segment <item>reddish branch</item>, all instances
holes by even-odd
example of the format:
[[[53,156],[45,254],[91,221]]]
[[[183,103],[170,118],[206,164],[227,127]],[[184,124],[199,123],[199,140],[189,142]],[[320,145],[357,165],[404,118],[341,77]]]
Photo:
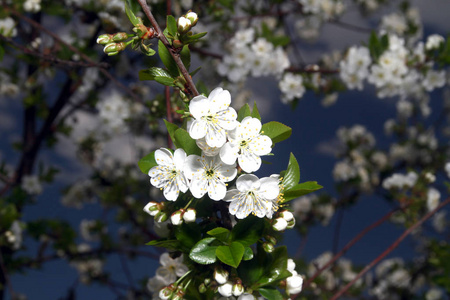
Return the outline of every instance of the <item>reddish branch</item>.
[[[169,42],[163,33],[152,13],[150,9],[145,0],[137,0],[142,8],[144,12],[147,17],[157,33],[157,36],[159,39],[168,50],[171,55],[175,61],[179,69],[187,82],[188,88],[192,96],[198,96],[199,94],[193,81],[189,73],[184,65],[182,61],[179,53]]]
[[[427,220],[431,217],[439,210],[446,205],[450,203],[450,198],[449,198],[443,202],[436,208],[428,213],[424,216],[418,221],[410,227],[395,241],[383,252],[363,269],[355,278],[334,295],[330,300],[335,300],[342,296],[352,285],[378,263],[385,257],[395,249],[396,249],[403,240],[416,229],[420,226]]]

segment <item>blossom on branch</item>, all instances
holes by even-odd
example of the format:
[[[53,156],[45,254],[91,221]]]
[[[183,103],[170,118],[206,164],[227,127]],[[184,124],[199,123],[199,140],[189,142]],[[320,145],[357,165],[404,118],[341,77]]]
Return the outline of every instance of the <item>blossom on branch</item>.
[[[201,198],[207,193],[210,198],[217,201],[223,199],[226,194],[226,186],[225,182],[229,182],[235,178],[237,174],[236,164],[226,164],[220,160],[219,156],[208,157],[204,154],[201,155],[203,156],[193,155],[188,156],[185,165],[185,173],[187,178],[191,180],[189,189],[195,198]]]
[[[261,165],[261,160],[260,156],[269,154],[271,151],[272,140],[267,136],[261,134],[262,123],[257,118],[247,117],[242,120],[242,121],[233,131],[228,132],[228,141],[220,150],[220,157],[222,161],[228,164],[234,164],[237,158],[240,167],[246,172],[248,173],[257,171]]]
[[[153,186],[164,190],[163,194],[166,199],[172,201],[176,200],[180,191],[184,193],[188,190],[188,183],[183,171],[186,158],[186,152],[182,149],[176,149],[173,155],[168,149],[162,148],[155,151],[155,159],[158,165],[149,170],[148,174],[151,178],[150,181]]]
[[[229,202],[231,202],[229,208],[230,214],[235,215],[238,219],[242,219],[246,217],[251,213],[262,219],[265,215],[271,215],[273,200],[277,198],[279,194],[279,187],[277,178],[265,177],[260,179],[256,176],[252,174],[244,174],[239,177],[236,182],[236,189],[229,190],[223,200]]]
[[[211,147],[221,147],[226,141],[226,130],[233,130],[237,125],[237,114],[235,110],[229,106],[231,102],[231,96],[229,92],[218,87],[212,91],[208,97],[201,95],[194,97],[190,102],[189,109],[195,120],[191,124],[188,131],[191,137],[197,140],[205,137],[206,143]]]

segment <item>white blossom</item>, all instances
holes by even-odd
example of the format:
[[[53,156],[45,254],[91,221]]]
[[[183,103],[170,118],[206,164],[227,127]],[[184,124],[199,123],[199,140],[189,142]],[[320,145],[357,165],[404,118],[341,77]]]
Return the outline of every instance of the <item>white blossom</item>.
[[[231,282],[227,282],[218,287],[218,291],[221,295],[225,297],[229,297],[232,296],[232,284]]]
[[[165,252],[160,257],[160,267],[156,271],[156,275],[163,279],[167,286],[168,285],[176,281],[177,278],[183,276],[189,270],[187,266],[183,263],[183,255],[173,259],[169,256],[169,253]]]
[[[261,134],[262,125],[258,118],[246,117],[242,121],[234,130],[228,133],[228,141],[220,150],[220,157],[224,163],[232,165],[231,164],[235,163],[237,158],[240,167],[246,172],[248,173],[257,171],[261,165],[261,160],[260,156],[269,154],[271,151],[272,140],[267,136]]]
[[[0,34],[1,34],[7,37],[14,37],[18,34],[17,33],[16,25],[14,21],[11,17],[7,17],[3,19],[0,19]]]
[[[285,104],[286,103],[290,102],[296,98],[301,98],[305,92],[305,88],[303,85],[303,79],[301,75],[297,75],[290,73],[286,73],[283,77],[283,78],[279,83],[280,90],[281,90],[283,94],[282,100]]]
[[[439,204],[441,194],[440,193],[437,189],[433,188],[429,188],[429,189],[427,192],[427,203],[426,201],[428,211],[431,211],[435,209]]]
[[[163,195],[167,200],[174,201],[178,198],[179,192],[186,192],[188,188],[188,183],[184,174],[183,171],[186,158],[186,152],[182,149],[176,149],[173,155],[168,149],[162,148],[155,151],[155,159],[158,165],[149,170],[148,174],[151,178],[150,180],[151,184],[158,188],[164,189]]]
[[[427,50],[431,50],[439,48],[440,44],[445,42],[445,40],[441,35],[437,34],[433,34],[429,36],[428,37],[425,45],[425,49]]]
[[[37,176],[31,175],[25,175],[24,177],[23,175],[21,186],[24,191],[31,195],[37,195],[42,193],[42,186]]]
[[[189,109],[194,118],[194,119],[189,128],[189,134],[194,139],[206,138],[206,143],[212,147],[221,147],[226,141],[226,130],[233,130],[237,125],[237,115],[235,110],[229,106],[231,102],[231,96],[228,91],[218,87],[211,92],[208,98],[202,95],[194,97],[190,102]]]
[[[279,191],[278,179],[270,177],[260,178],[252,174],[244,174],[239,177],[236,182],[236,189],[229,190],[223,200],[229,202],[231,202],[229,208],[230,214],[235,215],[238,219],[242,219],[246,217],[251,213],[261,218],[272,213],[272,201],[278,197]]]
[[[191,180],[189,188],[194,197],[199,198],[203,197],[207,193],[210,198],[217,201],[223,199],[226,194],[226,183],[232,180],[236,177],[237,171],[235,163],[230,165],[224,163],[220,160],[219,156],[209,157],[203,154],[201,156],[195,155],[191,155],[186,159],[185,170],[186,177]]]

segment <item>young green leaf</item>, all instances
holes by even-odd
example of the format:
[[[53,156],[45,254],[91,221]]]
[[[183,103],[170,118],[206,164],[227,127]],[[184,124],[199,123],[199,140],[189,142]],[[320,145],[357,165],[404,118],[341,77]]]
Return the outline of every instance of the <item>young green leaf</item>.
[[[310,193],[318,190],[322,188],[322,186],[316,183],[318,182],[315,181],[307,181],[309,182],[304,182],[296,185],[289,189],[284,191],[284,196],[283,194],[284,199],[286,199],[282,202],[285,203],[291,200]]]
[[[300,169],[297,161],[294,155],[291,152],[287,169],[285,174],[283,178],[283,184],[285,191],[288,190],[298,184],[300,180]]]
[[[181,53],[180,51],[180,56],[183,63],[186,69],[189,71],[191,61],[191,57],[190,50],[188,46],[189,45],[185,45],[182,49]]]
[[[261,219],[255,216],[248,216],[248,217],[240,221],[233,227],[232,232],[232,241],[238,241],[245,246],[250,246],[256,242],[260,238],[262,234],[264,229],[265,223],[264,219]]]
[[[176,142],[175,144],[175,132],[180,128],[175,124],[171,123],[166,120],[164,120],[165,125],[172,140],[172,141],[177,148],[180,148],[179,145],[178,146]]]
[[[228,229],[221,227],[217,227],[207,232],[208,235],[215,237],[219,240],[223,242],[228,243],[229,242],[230,232]]]
[[[152,246],[165,248],[174,250],[178,250],[180,243],[178,240],[171,240],[161,239],[159,240],[153,240],[147,243],[146,245]]]
[[[158,51],[160,58],[164,65],[167,69],[172,78],[177,78],[175,77],[179,76],[179,71],[175,61],[169,52],[169,51],[160,40],[158,43]]]
[[[138,163],[138,165],[142,173],[147,174],[151,168],[158,165],[156,162],[155,157],[155,151],[152,152],[141,159]]]
[[[269,136],[274,144],[282,141],[290,137],[292,130],[293,129],[281,123],[274,121],[271,122],[262,125],[262,134],[265,135]]]
[[[253,108],[251,114],[252,117],[255,118],[259,119],[261,122],[261,117],[259,111],[257,107],[256,102],[254,102]]]
[[[163,85],[168,86],[175,86],[175,83],[173,78],[171,77],[156,76],[155,79],[155,81]]]
[[[270,255],[270,259],[265,266],[265,270],[264,275],[258,281],[259,285],[262,286],[269,285],[277,281],[291,276],[291,273],[287,269],[287,261],[288,257],[286,245],[275,249]]]
[[[242,259],[244,254],[245,248],[241,243],[237,242],[233,242],[228,246],[218,246],[216,250],[216,255],[219,260],[228,265],[232,267],[237,268],[239,265]]]
[[[211,246],[210,244],[217,239],[213,237],[210,238],[205,238],[196,243],[192,249],[191,250],[189,256],[194,262],[205,265],[214,263],[217,259],[216,258],[216,252],[217,246]]]
[[[187,155],[195,154],[197,155],[201,155],[201,151],[200,149],[197,145],[194,139],[192,139],[187,131],[181,128],[175,131],[175,133],[174,138],[175,136],[174,144],[178,145],[178,148],[183,148],[185,151]]]
[[[175,19],[172,15],[167,15],[167,20],[166,18],[168,33],[169,31],[170,35],[175,36],[177,32],[177,23]]]
[[[238,120],[240,123],[245,117],[250,116],[251,116],[251,111],[249,106],[247,103],[242,106],[238,113],[237,121]]]
[[[242,260],[246,261],[249,260],[253,259],[254,256],[252,248],[248,246],[246,246],[244,252],[244,254]]]
[[[125,0],[125,12],[131,23],[135,26],[136,26],[143,23],[142,22],[138,17],[136,17],[132,9],[131,8],[132,6],[130,0]]]
[[[273,288],[260,288],[258,290],[262,297],[266,298],[264,299],[277,300],[283,300],[283,297],[281,293],[277,289]]]
[[[167,70],[157,67],[153,67],[148,69],[139,71],[139,80],[143,81],[146,80],[155,80],[155,77],[167,77],[171,78],[171,76]],[[172,81],[174,80],[172,77]]]

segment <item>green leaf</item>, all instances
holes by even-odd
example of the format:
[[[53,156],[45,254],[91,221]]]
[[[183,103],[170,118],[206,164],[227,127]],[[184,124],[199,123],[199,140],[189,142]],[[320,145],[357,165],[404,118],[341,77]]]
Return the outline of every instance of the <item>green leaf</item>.
[[[148,69],[139,71],[139,80],[143,81],[146,80],[155,80],[155,77],[167,77],[171,78],[171,76],[167,70],[157,67],[153,67]],[[174,80],[173,77],[172,80]]]
[[[256,118],[260,120],[261,122],[261,117],[259,111],[257,107],[256,102],[254,102],[254,103],[251,115],[254,118]]]
[[[130,0],[125,0],[125,10],[126,14],[130,21],[134,26],[137,26],[138,24],[142,24],[142,20],[140,18],[136,17],[134,13],[131,8],[132,6]]]
[[[179,226],[175,226],[175,235],[177,239],[180,243],[187,251],[191,249],[201,238],[201,234],[200,227],[197,223],[184,223]]]
[[[290,137],[292,130],[293,129],[281,123],[274,121],[271,122],[267,123],[262,126],[262,134],[267,136],[271,138],[273,143],[274,144],[282,141]]]
[[[262,297],[266,298],[264,299],[277,300],[283,300],[283,297],[281,293],[277,289],[263,288],[258,289],[258,290]]]
[[[201,155],[201,150],[197,145],[194,139],[192,139],[187,131],[181,128],[175,131],[175,133],[174,138],[175,136],[174,144],[179,145],[176,147],[184,149],[187,155],[195,154],[197,155]]]
[[[246,218],[242,220],[237,222],[237,224],[233,227],[232,232],[232,241],[238,241],[245,246],[250,246],[260,239],[264,229],[265,223],[264,219],[251,215]]]
[[[253,259],[254,256],[253,251],[250,246],[249,248],[248,245],[246,248],[245,246],[244,254],[242,259],[245,261]]]
[[[178,240],[171,240],[161,239],[159,240],[153,240],[147,243],[146,245],[152,246],[165,248],[174,250],[178,250],[180,243]]]
[[[288,257],[286,245],[275,249],[270,255],[270,260],[265,264],[265,268],[264,275],[258,281],[259,285],[262,286],[271,284],[288,277],[292,275],[287,269],[287,263]]]
[[[175,36],[177,33],[177,23],[175,19],[172,15],[167,15],[167,28],[170,35]]]
[[[175,124],[171,123],[164,119],[164,122],[168,131],[169,134],[176,147],[179,148],[179,147],[175,142],[175,131],[179,129],[179,127]]]
[[[287,170],[283,178],[283,184],[285,191],[288,190],[298,184],[300,180],[300,169],[297,161],[294,155],[291,152]]]
[[[291,200],[310,193],[318,190],[322,188],[322,186],[316,183],[318,182],[314,181],[307,181],[309,182],[304,182],[296,185],[289,189],[284,191],[284,199],[286,199],[282,202],[285,203]]]
[[[189,45],[185,45],[182,49],[181,53],[180,51],[180,56],[182,61],[184,65],[188,72],[189,70],[191,61],[191,57],[190,50],[188,46]]]
[[[185,43],[193,43],[197,41],[207,34],[207,32],[203,32],[190,36],[183,36],[182,40],[181,38],[180,40]]]
[[[205,238],[196,243],[192,249],[191,250],[189,256],[194,262],[205,265],[214,263],[216,260],[216,252],[217,246],[210,246],[211,243],[217,239],[213,237],[210,238]]]
[[[155,157],[155,151],[152,152],[141,159],[138,163],[138,165],[142,173],[147,174],[151,168],[158,165],[156,162]]]
[[[228,246],[218,246],[216,250],[216,255],[219,260],[228,265],[232,267],[237,268],[239,265],[242,259],[244,254],[245,248],[241,243],[237,242],[233,242]]]
[[[238,113],[237,121],[238,120],[240,123],[245,117],[250,116],[251,116],[251,111],[249,106],[247,103],[242,106]]]
[[[155,79],[155,81],[162,84],[166,86],[175,86],[174,79],[171,77],[156,76]]]
[[[18,218],[18,213],[16,208],[14,204],[9,204],[5,205],[5,204],[0,202],[1,206],[0,207],[0,231],[5,231],[9,229],[14,221]]]
[[[227,243],[229,242],[230,232],[228,229],[221,227],[217,227],[207,232],[208,235],[215,237],[219,240],[225,243]]]
[[[158,43],[158,52],[161,60],[171,76],[171,77],[175,78],[175,77],[179,76],[179,71],[175,61],[169,52],[169,51],[160,40]]]

